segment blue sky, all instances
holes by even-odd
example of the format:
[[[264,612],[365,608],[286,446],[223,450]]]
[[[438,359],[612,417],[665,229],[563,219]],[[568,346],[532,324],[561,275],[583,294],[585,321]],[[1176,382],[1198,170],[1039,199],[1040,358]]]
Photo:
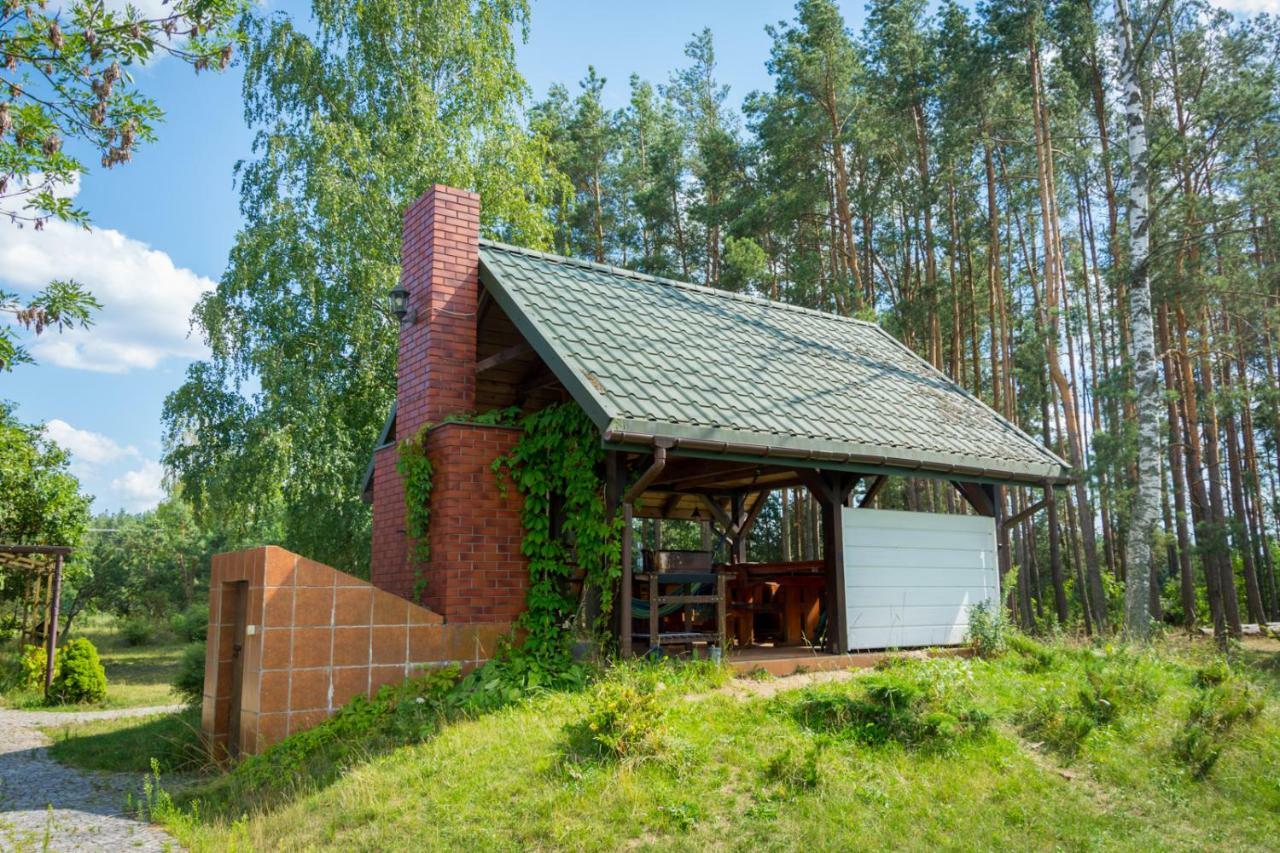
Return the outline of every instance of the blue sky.
[[[160,499],[161,411],[165,395],[180,384],[187,365],[204,351],[197,338],[187,336],[189,305],[220,276],[240,222],[232,169],[237,160],[250,156],[251,135],[242,118],[239,69],[199,76],[168,59],[137,71],[142,86],[167,113],[157,142],[141,150],[130,164],[112,170],[92,169],[82,180],[77,200],[91,212],[95,230],[89,234],[54,223],[41,234],[0,224],[0,285],[27,293],[52,277],[74,277],[88,285],[106,305],[92,331],[42,338],[31,347],[41,363],[0,375],[0,398],[16,402],[21,420],[48,424],[50,435],[72,451],[75,471],[100,510],[145,509]],[[735,105],[751,90],[769,88],[765,25],[792,16],[791,0],[696,0],[652,2],[583,2],[579,0],[534,0],[529,40],[519,51],[519,64],[536,98],[557,81],[575,88],[590,64],[609,80],[605,93],[610,107],[624,106],[631,72],[658,83],[685,62],[682,49],[693,33],[709,25],[715,34],[721,76]],[[266,7],[306,17],[309,4],[292,0],[270,0]],[[864,19],[862,1],[840,3],[850,26],[856,30]],[[1275,10],[1278,0],[1228,0],[1248,11]],[[144,8],[160,0],[134,0]]]

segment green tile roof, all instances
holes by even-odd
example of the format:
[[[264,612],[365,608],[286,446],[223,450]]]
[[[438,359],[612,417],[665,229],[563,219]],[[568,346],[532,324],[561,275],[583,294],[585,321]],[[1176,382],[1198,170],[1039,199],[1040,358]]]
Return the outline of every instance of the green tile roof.
[[[689,451],[799,459],[866,470],[911,470],[1001,481],[1061,482],[1069,478],[1067,464],[874,324],[783,304],[484,241],[480,251],[482,281],[490,293],[613,444],[630,444],[665,439]]]

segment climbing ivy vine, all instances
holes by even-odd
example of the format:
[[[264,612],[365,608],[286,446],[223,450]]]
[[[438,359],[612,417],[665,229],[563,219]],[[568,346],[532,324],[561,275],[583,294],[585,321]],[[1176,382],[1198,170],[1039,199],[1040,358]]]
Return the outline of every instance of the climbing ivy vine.
[[[400,442],[396,466],[403,482],[407,529],[414,542],[414,556],[418,562],[429,559],[429,541],[430,499],[432,485],[433,467],[427,455],[427,438],[431,424],[426,424],[411,437]]]
[[[586,570],[585,584],[602,591],[602,622],[611,608],[610,592],[621,568],[619,543],[622,524],[619,517],[609,518],[605,508],[601,474],[604,458],[599,432],[579,406],[565,402],[533,413],[522,419],[523,434],[509,453],[494,462],[494,471],[501,476],[508,473],[524,501],[522,515],[524,531],[522,550],[529,562],[530,582],[522,625],[527,632],[525,648],[536,655],[563,653],[576,604],[568,589],[568,579],[576,566]],[[557,503],[561,529],[553,530],[552,514],[553,502]]]

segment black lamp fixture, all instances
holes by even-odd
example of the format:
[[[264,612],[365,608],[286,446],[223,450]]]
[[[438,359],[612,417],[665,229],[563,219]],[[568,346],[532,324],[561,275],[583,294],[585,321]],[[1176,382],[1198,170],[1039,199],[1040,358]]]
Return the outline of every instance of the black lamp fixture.
[[[402,327],[414,323],[416,319],[416,310],[410,306],[409,301],[410,292],[398,281],[396,286],[387,293],[391,312],[398,320]]]

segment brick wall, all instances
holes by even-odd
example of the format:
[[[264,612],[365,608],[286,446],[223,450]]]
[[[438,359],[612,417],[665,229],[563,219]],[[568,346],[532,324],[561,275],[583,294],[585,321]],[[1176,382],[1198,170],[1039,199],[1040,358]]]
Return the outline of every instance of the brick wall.
[[[409,544],[406,525],[403,482],[396,468],[397,448],[393,444],[375,451],[373,480],[371,562],[371,580],[378,587],[410,600],[414,587],[414,569],[409,559]]]
[[[491,657],[499,638],[510,630],[509,622],[495,621],[446,624],[440,615],[337,570],[274,546],[214,556],[210,588],[210,622],[201,726],[213,755],[224,758],[229,752],[229,736],[235,710],[239,710],[238,754],[254,754],[287,735],[320,723],[357,694],[373,695],[381,685],[400,682],[427,667],[458,664],[466,670]],[[237,636],[236,599],[241,594],[246,599],[242,632]],[[239,657],[239,701],[233,709],[237,663]]]
[[[450,621],[485,622],[512,621],[523,611],[528,580],[527,562],[521,552],[523,529],[521,519],[522,499],[509,479],[502,488],[492,469],[492,460],[508,453],[521,433],[517,428],[446,423],[431,430],[427,448],[434,467],[431,502],[429,563],[422,568],[426,583],[424,602]]]

